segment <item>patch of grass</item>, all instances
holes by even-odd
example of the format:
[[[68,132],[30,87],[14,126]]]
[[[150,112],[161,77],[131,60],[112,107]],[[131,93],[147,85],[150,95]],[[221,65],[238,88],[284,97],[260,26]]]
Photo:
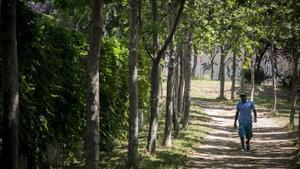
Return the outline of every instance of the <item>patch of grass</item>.
[[[208,119],[205,114],[202,113],[200,107],[193,105],[191,110],[190,118],[190,122],[187,130],[182,130],[179,134],[177,138],[173,138],[172,143],[173,144],[171,148],[165,148],[161,146],[163,134],[162,130],[159,135],[159,142],[155,156],[144,156],[140,163],[140,168],[147,169],[155,168],[162,169],[175,169],[184,168],[184,164],[187,158],[188,152],[195,146],[200,143],[200,142],[209,129],[201,124],[201,120],[206,121]],[[164,127],[159,127],[162,129]]]
[[[139,164],[141,169],[178,169],[183,168],[187,158],[188,152],[194,147],[199,144],[203,137],[207,134],[210,129],[200,123],[205,122],[210,120],[209,116],[203,113],[199,105],[193,104],[191,106],[190,120],[188,128],[189,129],[181,130],[177,138],[172,137],[172,147],[168,148],[163,147],[162,144],[164,132],[164,123],[165,119],[164,114],[165,110],[164,105],[161,105],[161,114],[159,114],[159,123],[157,145],[155,154],[151,155],[146,151],[146,147],[149,123],[147,119],[140,131],[139,143],[139,150],[140,160]],[[100,155],[102,160],[100,166],[101,168],[114,169],[120,169],[125,168],[127,155],[127,142],[123,142],[122,146],[118,147],[111,153],[104,153]]]
[[[271,86],[261,85],[263,86],[259,86],[257,92],[255,96],[255,103],[261,107],[270,109],[272,107],[273,95],[272,91]],[[292,93],[290,90],[278,88],[277,95],[277,108],[279,113],[282,114],[286,114],[290,113],[291,106],[292,102]],[[298,105],[298,109],[300,108]]]

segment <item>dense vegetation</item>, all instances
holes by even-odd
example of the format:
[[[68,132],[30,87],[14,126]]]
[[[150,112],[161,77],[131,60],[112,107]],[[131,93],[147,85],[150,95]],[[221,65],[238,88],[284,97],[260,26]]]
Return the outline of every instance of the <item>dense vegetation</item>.
[[[196,76],[197,58],[201,55],[209,55],[210,62],[202,63],[207,71],[211,71],[211,79],[215,80],[213,71],[217,72],[220,83],[220,92],[219,99],[226,100],[224,88],[226,76],[225,71],[232,82],[232,102],[236,98],[234,94],[247,90],[253,99],[256,85],[260,85],[267,81],[272,82],[272,111],[277,112],[276,93],[277,82],[282,86],[294,91],[290,99],[291,119],[290,124],[294,127],[294,116],[297,103],[297,84],[299,80],[300,36],[300,4],[294,0],[281,1],[245,0],[214,1],[174,0],[168,1],[147,0],[141,1],[96,0],[90,1],[54,0],[34,1],[16,0],[16,12],[5,7],[11,0],[1,0],[0,5],[1,23],[0,56],[1,71],[0,98],[0,136],[6,144],[11,131],[6,129],[11,122],[7,115],[18,112],[18,145],[21,162],[25,162],[29,169],[73,166],[82,167],[86,162],[86,145],[88,121],[87,107],[93,108],[90,98],[89,68],[93,65],[88,60],[94,54],[99,58],[99,86],[94,86],[99,94],[100,101],[98,114],[100,118],[99,135],[99,152],[109,153],[129,140],[129,148],[136,147],[128,155],[129,159],[133,158],[127,168],[138,167],[138,143],[139,135],[133,135],[142,130],[146,130],[144,141],[146,151],[153,156],[158,146],[157,135],[163,138],[163,146],[172,148],[172,137],[178,137],[189,128],[191,96],[191,79]],[[14,51],[7,51],[9,45],[16,47],[17,66],[13,68],[19,72],[14,74],[6,68],[8,54]],[[103,31],[97,32],[102,35],[94,39],[100,39],[100,54],[93,53],[93,37],[93,23],[103,24]],[[18,101],[8,103],[7,98],[15,95],[7,95],[7,86],[11,85],[17,87]],[[14,30],[8,28],[15,21],[17,46],[7,43]],[[92,12],[97,12],[91,2],[102,4],[98,20]],[[220,57],[219,70],[213,70],[216,61],[214,59],[217,53]],[[8,82],[8,77],[15,76],[18,86]],[[235,80],[239,76],[240,91],[235,91]],[[251,85],[251,90],[244,88],[244,77]],[[15,110],[8,111],[14,104],[19,107]],[[135,124],[131,117],[138,117],[138,124]],[[161,88],[165,81],[167,88]],[[166,97],[162,97],[161,92],[165,92]],[[3,156],[7,150],[1,149]],[[13,13],[17,20],[11,19]],[[164,130],[164,134],[157,133]],[[136,104],[138,109],[133,109]]]

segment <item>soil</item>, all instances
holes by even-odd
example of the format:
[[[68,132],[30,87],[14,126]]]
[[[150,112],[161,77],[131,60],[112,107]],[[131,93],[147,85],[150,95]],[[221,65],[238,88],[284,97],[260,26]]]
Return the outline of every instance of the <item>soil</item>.
[[[203,139],[201,143],[190,152],[188,156],[188,160],[185,167],[190,169],[195,168],[199,169],[210,168],[216,169],[217,168],[236,168],[267,169],[265,168],[277,169],[288,168],[294,161],[297,149],[296,144],[296,133],[290,131],[285,127],[288,122],[286,118],[274,116],[268,112],[261,112],[258,110],[258,116],[257,123],[253,123],[253,137],[250,144],[251,148],[250,152],[242,152],[241,149],[240,140],[238,134],[238,129],[233,128],[235,109],[226,107],[222,108],[222,105],[214,103],[199,101],[199,104],[206,108],[202,109],[212,118],[209,122],[201,122],[201,125],[206,125],[213,130]],[[205,105],[214,105],[210,107]]]

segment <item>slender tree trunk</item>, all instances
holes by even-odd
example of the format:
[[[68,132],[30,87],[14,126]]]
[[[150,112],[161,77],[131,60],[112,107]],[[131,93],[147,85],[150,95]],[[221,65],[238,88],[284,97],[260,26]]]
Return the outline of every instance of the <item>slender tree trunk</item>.
[[[276,111],[277,101],[277,92],[276,81],[275,66],[276,62],[275,64],[274,50],[274,46],[273,41],[271,47],[271,52],[270,57],[272,68],[272,85],[273,97],[272,110],[275,114]]]
[[[163,80],[160,80],[160,98],[162,99],[164,95],[163,84]],[[160,72],[160,79],[163,79],[164,69],[163,70],[163,65],[161,65]]]
[[[300,84],[296,84],[298,83],[297,82],[299,83],[299,77],[298,72],[297,68],[298,70],[298,59],[295,55],[295,52],[293,52],[293,60],[294,58],[293,67],[293,88],[292,86],[293,95],[291,111],[290,116],[290,126],[294,127],[295,126],[294,121],[294,117],[296,110],[298,96],[297,89],[297,85],[299,85],[300,85]]]
[[[170,52],[169,63],[168,71],[167,88],[167,92],[166,107],[165,126],[165,133],[164,138],[163,145],[167,147],[170,147],[172,143],[172,128],[173,108],[174,90],[174,56],[170,56],[173,55],[174,51]],[[170,48],[172,48],[173,45],[170,44]],[[174,49],[169,49],[172,50]]]
[[[189,122],[190,112],[191,94],[191,56],[192,46],[191,46],[193,34],[192,33],[192,29],[191,29],[186,33],[188,34],[187,45],[187,49],[185,63],[185,82],[184,99],[184,109],[183,124],[182,128],[185,129],[187,128]]]
[[[179,128],[178,111],[178,103],[179,87],[179,79],[178,81],[179,75],[179,59],[178,50],[176,50],[175,58],[174,79],[174,90],[173,107],[173,119],[174,133],[175,131],[174,135],[176,138],[179,132]]]
[[[163,145],[167,147],[170,147],[172,144],[172,132],[174,103],[174,68],[175,64],[174,51],[173,38],[169,44],[169,61],[168,68],[167,87],[167,91],[166,106],[165,125],[165,129]],[[169,1],[171,0],[167,1],[168,17],[168,27],[169,31],[172,31],[173,19],[173,14],[172,5],[173,1]]]
[[[90,40],[89,44],[90,44],[89,52],[87,64],[88,74],[88,97],[87,103],[88,107],[87,114],[87,128],[86,151],[86,169],[98,169],[99,167],[99,119],[100,102],[99,95],[99,73],[100,51],[100,41],[102,32],[103,22],[103,18],[102,14],[103,10],[103,0],[92,0],[92,19],[90,36]]]
[[[198,48],[194,47],[194,57],[192,71],[192,77],[195,78],[196,66],[197,68],[198,54],[197,49]]]
[[[3,144],[1,168],[6,169],[18,169],[19,167],[18,161],[19,153],[18,144],[19,146],[19,90],[18,73],[17,50],[16,27],[16,0],[2,0],[1,8],[0,27],[1,30],[0,35],[1,44],[0,51],[0,56],[3,60],[2,61],[2,74],[3,96]]]
[[[159,73],[159,62],[155,59],[153,59],[152,62],[151,81],[151,107],[150,126],[148,135],[148,139],[147,148],[148,152],[154,153],[156,149],[156,141],[158,125],[158,115],[159,109],[158,105],[159,99],[159,80],[160,82]]]
[[[254,60],[253,56],[249,56],[251,57],[251,71],[250,69],[251,73],[251,81],[250,96],[250,100],[253,101],[254,99],[255,84],[255,69]]]
[[[144,113],[142,111],[138,111],[139,127],[140,130],[143,126],[144,122]]]
[[[236,54],[234,51],[233,55],[233,59],[232,70],[232,74],[231,78],[232,82],[231,91],[231,100],[233,101],[235,97],[235,83],[236,69]]]
[[[147,150],[147,151],[151,153],[154,153],[156,149],[156,143],[158,124],[158,115],[159,109],[158,105],[159,101],[159,96],[160,72],[159,61],[161,61],[157,58],[153,58],[152,60],[151,81],[151,105],[150,126],[148,135]],[[157,0],[151,0],[151,7],[152,21],[152,25],[157,25],[157,19],[158,17],[157,12],[158,14],[157,7]],[[158,49],[158,35],[157,31],[153,30],[152,37],[152,47],[153,51],[157,51]],[[161,86],[161,91],[163,94],[163,89]],[[156,52],[153,54],[156,55]]]
[[[225,46],[224,46],[222,47],[221,48],[220,66],[220,74],[219,72],[220,78],[220,96],[219,96],[221,100],[225,99],[225,68],[224,70],[225,66],[225,59],[226,55],[225,50]]]
[[[211,58],[210,63],[211,61],[210,65],[211,63],[211,72],[210,79],[213,80],[214,70],[214,50],[212,50],[211,54]]]
[[[244,67],[243,69],[244,65],[244,60],[246,53],[245,51],[244,54],[244,55],[242,59],[240,71],[240,93],[243,93],[244,91]]]
[[[178,96],[178,111],[179,117],[182,117],[183,115],[183,104],[184,88],[184,82],[185,84],[184,78],[185,80],[184,73],[185,75],[184,67],[185,63],[184,65],[183,50],[183,46],[181,41],[179,44],[178,52],[179,62],[180,62],[179,65],[180,65],[179,70],[179,79]]]
[[[130,45],[129,50],[129,104],[130,108],[129,113],[129,128],[128,151],[128,155],[127,168],[138,168],[138,144],[139,146],[138,137],[138,101],[138,88],[137,81],[138,77],[137,73],[138,51],[138,31],[139,25],[138,21],[139,11],[139,0],[130,0],[130,14],[129,41]]]

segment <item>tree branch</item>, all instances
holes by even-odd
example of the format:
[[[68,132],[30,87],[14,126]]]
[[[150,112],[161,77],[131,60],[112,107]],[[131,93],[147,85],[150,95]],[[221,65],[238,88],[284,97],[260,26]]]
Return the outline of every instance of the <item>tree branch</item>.
[[[175,21],[170,33],[169,34],[164,43],[162,47],[158,52],[157,57],[154,59],[160,60],[162,58],[163,54],[167,48],[172,39],[178,25],[180,17],[182,13],[184,8],[185,0],[182,0],[177,14]]]

